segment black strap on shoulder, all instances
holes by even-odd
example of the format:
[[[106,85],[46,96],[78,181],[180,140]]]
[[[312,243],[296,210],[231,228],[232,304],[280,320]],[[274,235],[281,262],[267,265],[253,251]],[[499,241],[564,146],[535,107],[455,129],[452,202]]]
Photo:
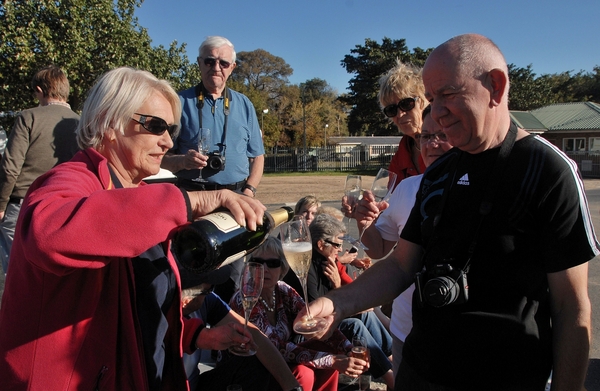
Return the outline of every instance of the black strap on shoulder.
[[[226,86],[223,92],[224,100],[223,113],[224,111],[224,124],[222,138],[221,142],[217,144],[221,149],[223,157],[225,156],[226,144],[226,134],[227,130],[228,118],[230,111],[231,93],[228,87]],[[207,92],[201,81],[195,88],[195,94],[197,98],[197,103],[199,122],[199,128],[202,128],[203,121],[202,110],[204,106],[204,97]],[[212,109],[214,115],[214,105]]]

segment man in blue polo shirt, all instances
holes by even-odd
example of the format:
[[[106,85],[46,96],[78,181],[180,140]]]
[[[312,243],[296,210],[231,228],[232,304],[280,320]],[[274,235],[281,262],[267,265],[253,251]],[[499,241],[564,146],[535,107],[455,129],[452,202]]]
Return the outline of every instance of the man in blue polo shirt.
[[[189,190],[207,190],[228,189],[241,192],[253,197],[262,177],[264,164],[264,148],[261,133],[254,106],[246,96],[226,87],[227,80],[236,66],[236,55],[233,44],[224,37],[210,36],[202,43],[199,49],[198,63],[202,77],[201,83],[179,93],[182,105],[181,130],[172,148],[163,159],[162,167],[174,173],[178,179],[178,185]],[[211,140],[207,156],[198,152],[199,128],[208,128],[211,132]]]

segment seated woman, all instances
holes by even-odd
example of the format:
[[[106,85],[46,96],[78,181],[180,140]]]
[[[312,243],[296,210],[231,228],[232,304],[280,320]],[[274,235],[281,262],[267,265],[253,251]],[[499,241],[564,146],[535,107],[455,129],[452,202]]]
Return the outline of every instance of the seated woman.
[[[310,224],[316,215],[318,210],[321,206],[321,202],[313,195],[308,195],[298,200],[294,208],[294,212],[296,216],[304,216],[308,226]]]
[[[228,384],[240,384],[244,391],[262,391],[275,379],[283,391],[296,390],[299,384],[276,348],[254,325],[248,324],[248,330],[252,336],[258,354],[247,357],[230,355],[225,359],[218,362],[214,369],[199,373],[198,366],[203,350],[223,350],[239,344],[231,337],[243,330],[244,318],[235,312],[212,291],[215,285],[220,284],[230,278],[231,270],[227,265],[216,270],[201,274],[195,274],[180,267],[182,292],[181,296],[183,313],[186,318],[200,318],[208,327],[201,330],[195,344],[197,350],[192,354],[184,354],[183,360],[191,391],[210,390],[224,390]]]
[[[292,323],[296,316],[304,306],[304,302],[298,293],[291,287],[280,280],[289,270],[279,239],[271,236],[265,243],[253,252],[248,261],[261,263],[265,265],[263,289],[259,300],[253,309],[249,320],[267,336],[281,353],[304,390],[337,390],[338,384],[338,374],[343,373],[349,376],[356,377],[365,371],[368,367],[368,363],[363,360],[349,356],[352,345],[344,335],[337,330],[328,340],[322,341],[313,340],[300,342],[295,341],[304,339],[293,332]],[[233,296],[230,303],[231,309],[239,314],[243,314],[242,298],[238,290]]]
[[[318,214],[309,227],[313,246],[312,259],[307,279],[307,300],[310,302],[343,285],[342,281],[347,281],[349,278],[343,269],[341,273],[337,265],[336,257],[344,242],[339,238],[346,233],[346,226],[336,218],[326,214]],[[373,311],[367,311],[341,321],[339,328],[349,340],[356,336],[361,336],[365,338],[371,354],[371,375],[376,378],[382,378],[389,389],[393,389],[394,381],[391,362],[389,358],[392,354],[392,340],[391,336],[381,321]],[[291,278],[290,285],[294,282]]]

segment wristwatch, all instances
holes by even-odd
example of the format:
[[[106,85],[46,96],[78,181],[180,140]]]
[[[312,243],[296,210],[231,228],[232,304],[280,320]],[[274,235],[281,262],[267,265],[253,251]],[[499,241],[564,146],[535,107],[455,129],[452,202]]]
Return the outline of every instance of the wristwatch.
[[[249,189],[253,194],[254,197],[256,194],[257,189],[251,185],[249,184],[245,184],[242,189],[242,190]]]

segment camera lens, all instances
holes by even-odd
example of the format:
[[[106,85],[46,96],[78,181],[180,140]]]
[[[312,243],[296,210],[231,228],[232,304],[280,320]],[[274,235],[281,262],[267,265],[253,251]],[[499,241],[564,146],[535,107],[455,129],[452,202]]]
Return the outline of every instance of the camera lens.
[[[452,303],[457,300],[460,292],[459,284],[452,278],[445,276],[433,278],[426,283],[423,290],[424,300],[433,307],[442,307]]]
[[[212,156],[208,159],[207,164],[210,169],[216,170],[220,170],[222,166],[222,163],[221,159],[217,156]]]

